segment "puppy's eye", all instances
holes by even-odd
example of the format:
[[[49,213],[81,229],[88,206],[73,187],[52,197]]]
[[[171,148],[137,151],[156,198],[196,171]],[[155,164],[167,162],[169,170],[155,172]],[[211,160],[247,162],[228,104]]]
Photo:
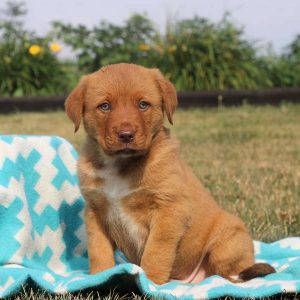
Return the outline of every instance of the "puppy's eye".
[[[105,112],[111,110],[111,105],[107,102],[105,102],[101,104],[98,106],[99,109]]]
[[[146,110],[150,105],[150,104],[143,100],[140,100],[138,105],[140,110]]]

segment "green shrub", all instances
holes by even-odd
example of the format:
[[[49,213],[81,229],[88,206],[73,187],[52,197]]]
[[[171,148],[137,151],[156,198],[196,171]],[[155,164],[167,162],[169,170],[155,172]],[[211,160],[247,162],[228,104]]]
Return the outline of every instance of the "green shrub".
[[[266,72],[268,71],[262,60],[257,54],[257,49],[248,41],[244,37],[243,30],[237,27],[232,23],[227,15],[218,23],[213,23],[205,19],[197,17],[167,24],[166,33],[162,34],[156,30],[154,24],[146,16],[134,15],[122,25],[115,25],[104,21],[91,29],[82,25],[76,26],[66,25],[61,22],[54,22],[54,35],[61,39],[77,53],[79,68],[83,68],[88,72],[94,71],[107,64],[121,62],[128,62],[140,64],[150,67],[158,67],[171,79],[180,90],[202,90],[235,88],[240,89],[254,89],[273,86],[273,82]]]
[[[45,38],[39,38],[33,33],[23,29],[22,17],[26,14],[23,3],[15,2],[8,2],[6,12],[0,18],[0,91],[1,95],[65,94],[75,85],[81,74],[96,71],[104,65],[121,62],[126,62],[139,64],[149,67],[157,67],[175,84],[178,90],[251,89],[274,87],[293,87],[300,86],[300,36],[296,37],[280,56],[271,51],[266,55],[261,55],[254,42],[245,39],[243,29],[235,25],[227,14],[218,22],[212,22],[206,19],[196,17],[167,23],[166,29],[163,34],[157,29],[152,21],[145,15],[134,14],[121,25],[117,25],[104,20],[92,28],[81,25],[76,26],[57,21],[53,23],[53,30]],[[59,39],[67,45],[71,47],[77,58],[76,64],[71,62],[63,62],[57,58],[55,47],[50,48],[50,43],[54,38]]]
[[[272,82],[260,68],[260,61],[257,56],[255,47],[243,37],[243,30],[238,28],[225,16],[220,22],[215,24],[205,19],[196,17],[171,24],[168,28],[167,33],[162,42],[165,50],[160,64],[162,68],[176,85],[178,89],[193,90],[203,90],[236,88],[237,89],[253,89],[272,86]]]
[[[104,21],[90,29],[83,25],[75,26],[58,22],[53,23],[54,28],[52,35],[61,39],[73,49],[77,56],[79,68],[89,72],[94,71],[107,64],[122,62],[133,62],[141,64],[147,64],[153,60],[150,53],[143,51],[143,45],[146,46],[154,40],[157,34],[151,21],[143,15],[132,15],[126,22],[124,26],[117,25]]]
[[[8,2],[6,11],[0,20],[0,95],[14,95],[53,94],[65,93],[67,89],[68,81],[66,74],[61,64],[54,53],[59,50],[59,45],[50,43],[49,39],[36,37],[34,33],[27,31],[23,29],[23,22],[20,20],[26,12],[22,3]]]
[[[279,81],[275,83],[279,86],[288,86],[293,87],[300,86],[300,35],[299,35],[287,46],[286,51],[281,57],[280,62],[280,66],[278,67],[278,71],[281,72],[280,80]],[[281,68],[279,67],[284,66]]]

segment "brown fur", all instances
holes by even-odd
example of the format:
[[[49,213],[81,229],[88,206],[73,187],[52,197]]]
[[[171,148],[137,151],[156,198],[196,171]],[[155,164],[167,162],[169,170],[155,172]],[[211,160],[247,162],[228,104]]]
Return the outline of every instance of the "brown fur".
[[[85,216],[88,238],[88,249],[91,273],[99,272],[114,266],[113,252],[116,247],[120,248],[130,260],[143,268],[150,279],[159,284],[165,283],[170,279],[183,279],[191,273],[197,264],[201,262],[207,276],[216,274],[229,278],[233,275],[237,275],[254,265],[254,253],[252,240],[241,220],[221,209],[195,176],[190,168],[179,158],[178,143],[163,125],[163,116],[165,112],[170,123],[177,104],[176,92],[172,84],[156,69],[149,69],[131,64],[117,64],[105,67],[90,75],[85,76],[67,99],[65,106],[68,115],[78,130],[82,117],[87,136],[87,140],[80,156],[78,168],[81,189],[86,201],[86,211]],[[134,141],[127,143],[120,141],[119,136],[120,132],[131,132],[134,136]],[[151,105],[145,110],[139,109],[139,100],[146,100]],[[102,111],[98,105],[107,101],[111,106],[110,111]],[[269,269],[264,275],[273,271]]]

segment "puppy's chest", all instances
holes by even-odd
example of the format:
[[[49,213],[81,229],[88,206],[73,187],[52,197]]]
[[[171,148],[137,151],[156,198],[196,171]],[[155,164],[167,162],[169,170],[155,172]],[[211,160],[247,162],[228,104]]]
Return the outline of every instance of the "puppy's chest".
[[[142,225],[137,220],[131,212],[126,202],[131,200],[131,195],[137,190],[130,186],[130,182],[126,177],[122,177],[113,169],[104,170],[99,174],[104,181],[101,187],[104,196],[108,203],[106,210],[105,219],[108,231],[118,248],[125,252],[129,259],[133,260],[138,259],[144,247],[146,236],[146,232]]]

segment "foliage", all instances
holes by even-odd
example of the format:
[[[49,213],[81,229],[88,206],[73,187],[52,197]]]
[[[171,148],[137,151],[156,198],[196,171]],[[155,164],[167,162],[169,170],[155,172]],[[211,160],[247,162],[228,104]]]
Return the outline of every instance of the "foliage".
[[[272,83],[272,86],[277,87],[300,87],[300,34],[286,47],[284,52],[280,55],[276,55],[271,49],[266,56],[260,58],[261,69],[266,75]]]
[[[84,69],[89,72],[94,71],[105,65],[120,62],[133,62],[146,64],[146,60],[151,59],[145,52],[139,51],[139,47],[145,46],[153,40],[157,34],[151,21],[143,15],[134,15],[126,21],[124,26],[115,25],[103,20],[99,25],[89,29],[83,25],[75,26],[68,24],[66,25],[61,22],[53,22],[54,30],[53,35],[63,40],[66,44],[70,45],[77,55],[79,67]]]
[[[48,48],[50,40],[43,38],[38,38],[35,34],[24,29],[24,25],[21,18],[27,13],[22,2],[7,2],[7,7],[0,16],[0,95],[9,95],[45,93],[64,93],[66,90],[66,76],[62,66],[53,52],[58,49],[55,45],[51,45],[53,49]]]
[[[161,67],[169,76],[179,89],[200,90],[235,88],[255,89],[259,87],[270,87],[272,83],[260,68],[260,62],[257,57],[256,50],[243,36],[243,30],[238,28],[225,16],[220,22],[215,24],[205,19],[197,17],[177,22],[170,25],[162,43],[165,49],[161,63]]]
[[[265,56],[259,56],[254,43],[246,39],[242,28],[238,28],[230,19],[230,15],[226,14],[220,22],[214,23],[206,19],[196,17],[180,21],[168,22],[165,33],[161,34],[147,16],[139,15],[133,15],[122,25],[117,25],[107,22],[102,22],[97,26],[90,29],[82,25],[77,26],[66,25],[61,22],[54,22],[53,36],[60,38],[77,53],[79,68],[89,72],[94,71],[107,64],[122,62],[138,63],[150,67],[158,67],[176,86],[180,90],[242,89],[254,89],[278,86],[294,86],[299,85],[299,40],[294,41],[288,48],[287,53],[281,56],[271,53]]]
[[[280,61],[284,68],[282,68],[283,74],[281,74],[285,76],[281,76],[282,80],[275,83],[279,86],[300,86],[300,35],[298,35],[288,46],[285,53],[281,56],[281,60]],[[280,68],[279,70],[278,70],[280,73]]]
[[[106,21],[102,21],[92,28],[82,25],[72,25],[57,21],[53,23],[53,30],[45,37],[37,37],[35,33],[24,29],[22,17],[27,13],[23,2],[7,2],[6,10],[0,14],[0,93],[12,95],[35,94],[66,94],[83,73],[92,72],[107,64],[122,62],[136,63],[149,67],[159,68],[176,86],[178,90],[252,89],[275,87],[293,87],[300,86],[300,35],[295,38],[280,55],[270,51],[263,56],[254,42],[246,39],[243,29],[236,26],[227,14],[218,22],[214,22],[198,17],[182,20],[169,20],[163,33],[158,30],[153,22],[145,15],[134,14],[123,23],[119,25]],[[75,63],[60,61],[55,53],[61,50],[61,44],[49,44],[54,39],[59,39],[71,48],[77,58]]]

